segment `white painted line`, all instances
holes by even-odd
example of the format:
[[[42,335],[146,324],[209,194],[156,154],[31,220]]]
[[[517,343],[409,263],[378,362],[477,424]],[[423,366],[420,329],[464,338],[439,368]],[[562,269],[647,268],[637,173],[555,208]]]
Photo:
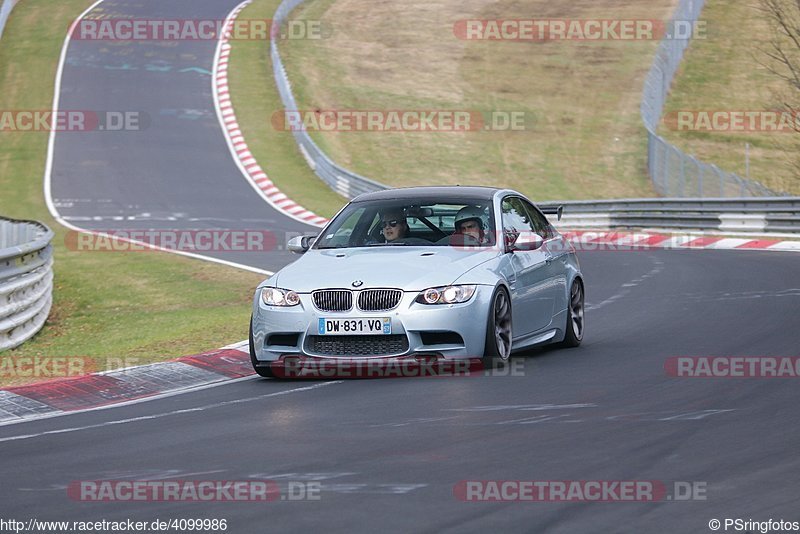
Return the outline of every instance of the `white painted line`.
[[[220,350],[225,350],[230,349],[239,350],[243,352],[249,352],[249,340],[244,340],[239,342],[234,343],[221,348]]]
[[[656,245],[657,247],[662,248],[677,248],[681,247],[697,238],[696,236],[686,235],[673,235],[668,239]]]
[[[73,411],[58,411],[40,416],[35,416],[16,421],[0,422],[0,426],[7,426],[13,424],[18,424],[56,417],[60,417],[89,412],[116,408],[159,399],[225,385],[241,381],[257,379],[257,375],[234,379],[230,379],[220,375],[220,381],[214,383],[178,389],[141,398],[123,402]]]
[[[751,241],[751,239],[731,238],[724,238],[716,242],[708,245],[704,248],[715,249],[729,249],[737,247],[743,244]]]
[[[648,239],[653,236],[651,234],[643,233],[633,233],[626,238],[622,240],[625,244],[635,244],[639,242],[644,241]]]
[[[309,226],[319,229],[325,223],[312,223],[278,206],[264,192],[258,185],[245,167],[248,163],[243,162],[238,155],[234,143],[244,143],[235,115],[224,115],[220,103],[221,91],[229,92],[227,77],[227,67],[222,60],[223,52],[230,53],[231,47],[224,34],[218,39],[212,71],[217,82],[212,84],[212,91],[216,112],[223,131],[224,136],[233,160],[247,181],[265,202],[284,215]],[[251,3],[251,0],[245,0],[233,9],[225,20],[225,24],[231,25],[240,12]],[[234,142],[233,135],[235,130],[237,138]]]
[[[766,248],[766,250],[775,250],[796,251],[800,251],[800,241],[781,241]]]
[[[72,30],[75,26],[81,20],[91,11],[106,0],[97,0],[77,17],[69,29],[63,43],[56,74],[53,104],[53,115],[55,116],[59,108],[61,84],[65,60],[71,37]],[[53,203],[50,188],[55,135],[55,129],[51,129],[49,136],[44,181],[44,191],[46,203],[50,212],[57,221],[62,220]]]
[[[57,129],[51,129],[49,136],[43,185],[45,201],[49,211],[57,223],[71,230],[97,235],[120,241],[136,244],[147,248],[220,264],[248,271],[271,276],[274,272],[208,256],[194,253],[164,248],[141,241],[122,238],[102,232],[82,228],[67,222],[65,218],[60,215],[53,201],[51,188],[52,180],[52,171],[54,155],[54,147]],[[55,79],[53,106],[53,116],[57,114],[59,109],[62,78],[66,57],[71,40],[72,28],[98,5],[102,4],[106,0],[98,0],[77,17],[67,33],[63,42]]]
[[[224,406],[259,400],[299,392],[309,391],[335,384],[339,384],[344,381],[334,381],[321,383],[310,386],[280,391],[258,396],[219,402],[198,407],[179,410],[144,416],[109,421],[88,425],[14,436],[0,438],[0,443],[5,442],[29,439],[49,435],[76,432],[95,428],[156,419],[186,413],[199,412]],[[108,408],[107,406],[98,408],[50,415],[50,417],[69,415]],[[244,379],[228,380],[223,384],[212,384],[192,389],[192,391],[238,382]],[[112,405],[112,408],[136,403],[140,401],[155,400],[156,396],[127,403]],[[10,422],[14,424],[45,418],[31,418],[24,421]],[[161,397],[171,396],[179,393],[172,393]],[[3,422],[0,426],[7,426]],[[253,379],[251,376],[246,379]]]

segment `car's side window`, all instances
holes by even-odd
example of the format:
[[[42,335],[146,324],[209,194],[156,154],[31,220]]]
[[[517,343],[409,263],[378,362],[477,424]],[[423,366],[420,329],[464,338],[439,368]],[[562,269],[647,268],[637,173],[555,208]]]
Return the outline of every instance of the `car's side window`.
[[[536,231],[531,223],[522,200],[517,197],[506,197],[502,203],[502,218],[504,227],[509,227],[521,232],[526,231]]]
[[[535,230],[543,239],[547,239],[551,236],[550,225],[546,218],[531,204],[526,201],[522,201],[523,205],[524,205]]]
[[[528,234],[536,231],[530,220],[526,209],[521,199],[517,197],[506,197],[501,203],[503,232],[508,243],[513,244],[519,238],[520,234]]]

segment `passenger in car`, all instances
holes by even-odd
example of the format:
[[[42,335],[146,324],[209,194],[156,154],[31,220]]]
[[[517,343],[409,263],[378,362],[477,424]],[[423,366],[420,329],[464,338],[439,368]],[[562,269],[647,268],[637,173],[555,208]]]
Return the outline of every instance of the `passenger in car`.
[[[393,210],[382,213],[381,220],[382,233],[387,242],[393,242],[408,236],[409,229],[405,215],[402,210]]]
[[[485,225],[483,220],[484,208],[477,206],[466,206],[457,213],[454,222],[454,228],[455,232],[449,237],[449,244],[453,246],[465,246],[484,245],[491,244],[491,238],[490,234],[486,232]]]

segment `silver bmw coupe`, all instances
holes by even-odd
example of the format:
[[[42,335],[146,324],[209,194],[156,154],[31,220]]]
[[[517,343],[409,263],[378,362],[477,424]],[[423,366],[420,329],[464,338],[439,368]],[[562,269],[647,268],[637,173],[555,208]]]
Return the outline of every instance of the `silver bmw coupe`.
[[[288,248],[302,256],[260,284],[255,292],[249,338],[251,361],[260,376],[278,376],[287,359],[311,361],[385,361],[420,358],[444,361],[480,359],[486,368],[505,364],[512,352],[550,342],[573,348],[581,343],[584,333],[584,284],[574,247],[550,224],[543,211],[518,192],[506,189],[456,186],[401,188],[360,195],[345,206],[317,236],[296,237],[288,242]],[[547,214],[560,214],[560,210],[550,209]]]

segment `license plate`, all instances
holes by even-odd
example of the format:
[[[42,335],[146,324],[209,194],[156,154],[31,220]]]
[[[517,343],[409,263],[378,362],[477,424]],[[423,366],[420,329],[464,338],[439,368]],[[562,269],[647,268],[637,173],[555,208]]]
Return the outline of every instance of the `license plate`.
[[[318,335],[387,335],[391,334],[391,318],[352,318],[348,319],[340,318],[319,318],[318,323]]]

